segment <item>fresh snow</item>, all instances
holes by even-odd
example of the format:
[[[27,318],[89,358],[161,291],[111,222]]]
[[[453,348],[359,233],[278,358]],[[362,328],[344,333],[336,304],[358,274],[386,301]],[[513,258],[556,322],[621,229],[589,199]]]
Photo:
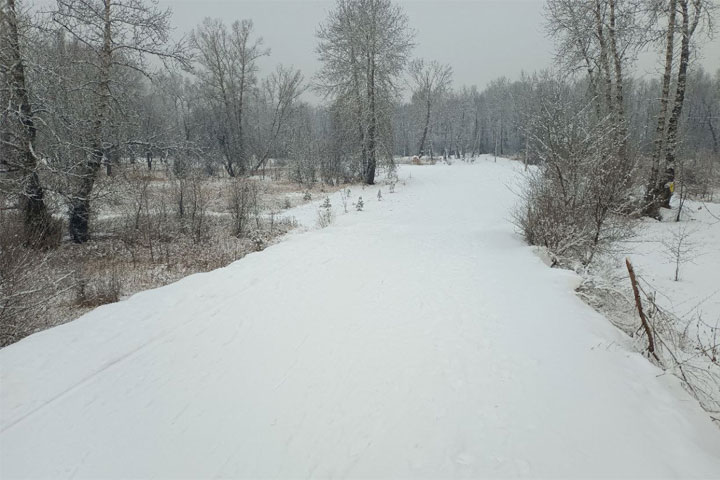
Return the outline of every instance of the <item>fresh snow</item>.
[[[663,214],[667,219],[661,222],[645,218],[635,237],[621,247],[634,263],[637,271],[647,284],[645,289],[657,293],[656,300],[660,306],[692,324],[694,320],[699,314],[706,324],[720,326],[720,204],[686,200],[680,222],[675,222],[677,211],[677,200],[672,211],[664,209]],[[678,233],[684,230],[687,234],[688,253],[684,254],[678,281],[674,281],[675,261],[670,254],[668,246],[675,244]],[[678,325],[681,331],[685,325]]]
[[[632,349],[626,337],[574,295],[577,278],[567,271],[548,268],[514,232],[510,219],[522,167],[509,161],[484,159],[474,163],[401,168],[407,184],[377,200],[377,187],[353,188],[353,202],[362,194],[366,209],[344,213],[338,197],[331,197],[337,221],[328,228],[290,235],[285,241],[228,266],[97,309],[71,323],[29,337],[0,351],[0,476],[61,478],[280,477],[427,477],[536,476],[712,477],[720,475],[720,432],[674,377],[664,374]],[[321,198],[304,208],[306,220],[312,222]]]

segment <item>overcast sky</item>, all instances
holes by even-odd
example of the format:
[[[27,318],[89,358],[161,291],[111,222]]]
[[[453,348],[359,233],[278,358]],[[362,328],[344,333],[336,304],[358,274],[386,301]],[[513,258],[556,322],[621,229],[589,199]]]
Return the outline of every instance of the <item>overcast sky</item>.
[[[409,18],[411,27],[416,31],[414,57],[438,60],[453,66],[455,86],[476,84],[481,89],[492,79],[502,76],[515,80],[523,70],[530,72],[551,66],[553,61],[553,42],[544,35],[543,0],[399,0]],[[268,71],[279,63],[296,66],[309,78],[319,68],[315,52],[315,31],[318,24],[324,20],[335,1],[313,0],[159,0],[160,6],[173,9],[173,22],[178,36],[190,31],[205,17],[218,17],[229,23],[238,19],[253,19],[256,33],[264,38],[266,46],[272,50],[271,56],[262,60],[261,71]],[[716,38],[704,47],[701,60],[706,69],[713,70],[720,68],[720,39]],[[638,64],[637,75],[659,71],[657,55],[645,55]]]

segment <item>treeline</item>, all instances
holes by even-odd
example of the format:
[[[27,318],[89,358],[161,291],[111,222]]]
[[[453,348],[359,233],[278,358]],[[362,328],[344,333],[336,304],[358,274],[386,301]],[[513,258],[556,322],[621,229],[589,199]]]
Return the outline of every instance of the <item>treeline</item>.
[[[519,79],[499,78],[482,89],[475,86],[452,88],[452,67],[433,60],[411,60],[414,38],[404,11],[388,0],[340,0],[317,28],[317,54],[322,63],[321,71],[307,77],[292,67],[280,65],[263,76],[259,68],[272,62],[271,51],[248,20],[205,19],[179,43],[170,40],[171,13],[143,0],[57,0],[52,13],[26,13],[15,0],[2,0],[2,155],[0,159],[0,183],[4,209],[17,209],[22,216],[27,244],[47,244],[66,228],[71,240],[81,244],[90,238],[90,220],[118,167],[142,162],[150,171],[160,162],[175,179],[197,172],[210,176],[242,177],[276,170],[302,184],[361,181],[373,184],[377,167],[393,168],[395,156],[452,156],[465,159],[481,153],[516,155],[528,163],[554,169],[566,181],[556,162],[575,162],[579,155],[600,155],[602,161],[587,161],[614,173],[602,183],[640,188],[640,209],[653,217],[669,202],[669,191],[676,175],[708,192],[717,172],[720,74],[692,67],[696,46],[709,29],[713,3],[706,0],[548,0],[547,29],[557,39],[557,70],[524,75]],[[636,53],[649,47],[661,51],[662,77],[634,79],[630,74]],[[301,94],[310,87],[326,98],[321,106],[301,101]],[[402,101],[404,80],[409,84],[409,101]]]
[[[589,86],[585,79],[567,80],[548,71],[535,74],[527,74],[514,81],[504,77],[494,80],[482,91],[475,86],[449,90],[438,99],[438,103],[433,112],[428,139],[423,143],[425,109],[424,102],[414,96],[411,102],[399,104],[394,118],[395,154],[399,156],[409,156],[421,154],[441,156],[470,157],[483,153],[496,153],[500,155],[520,155],[524,160],[534,110],[541,105],[544,92],[536,90],[543,79],[566,84],[587,100]],[[683,157],[708,159],[720,153],[720,69],[709,73],[699,67],[688,72],[688,94],[680,122],[682,143],[679,147]],[[659,78],[625,78],[625,86],[629,142],[638,154],[649,156],[652,152],[655,131],[651,127],[659,111],[658,94],[662,89]],[[532,149],[527,149],[529,163],[537,164],[540,160]]]

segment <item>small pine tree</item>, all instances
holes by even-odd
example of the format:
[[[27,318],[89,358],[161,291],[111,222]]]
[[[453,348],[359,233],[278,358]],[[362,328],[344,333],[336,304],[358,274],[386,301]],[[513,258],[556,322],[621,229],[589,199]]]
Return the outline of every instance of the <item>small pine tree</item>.
[[[362,196],[360,196],[356,204],[356,210],[358,211],[362,211],[364,206],[364,202],[363,201]]]
[[[330,201],[328,196],[324,201],[318,209],[318,224],[320,228],[324,228],[328,226],[332,223],[333,219],[333,213]]]
[[[303,199],[305,201],[311,201],[312,199],[312,197],[308,189],[304,194]]]

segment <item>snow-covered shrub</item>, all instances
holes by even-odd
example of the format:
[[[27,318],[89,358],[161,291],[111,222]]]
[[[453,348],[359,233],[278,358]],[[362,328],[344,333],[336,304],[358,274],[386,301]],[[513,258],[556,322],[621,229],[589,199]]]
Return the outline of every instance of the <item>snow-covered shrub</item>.
[[[22,222],[18,215],[6,213],[0,210],[0,283],[0,348],[13,343],[41,328],[42,324],[37,321],[38,314],[43,311],[51,300],[65,284],[66,276],[50,274],[48,265],[56,252],[27,247],[24,243]]]
[[[200,243],[205,240],[207,236],[206,219],[206,214],[208,207],[209,199],[209,195],[206,178],[198,172],[192,172],[187,171],[184,177],[176,177],[172,178],[172,191],[176,214],[180,220],[183,228],[189,230],[195,243]]]
[[[258,229],[253,232],[250,237],[256,251],[260,251],[264,249],[266,245],[266,241],[262,234],[261,230]]]
[[[318,210],[318,225],[320,228],[324,228],[330,225],[334,218],[332,207],[328,196],[324,201],[320,206]]]
[[[82,273],[79,274],[75,285],[76,296],[75,301],[76,305],[83,307],[94,307],[119,301],[122,289],[120,278],[116,269],[112,268],[99,277],[90,279]]]
[[[357,212],[358,211],[362,211],[364,207],[364,203],[361,195],[358,199],[357,203],[355,204]]]
[[[542,162],[536,168],[528,170],[522,191],[520,205],[515,213],[515,222],[529,244],[544,246],[559,258],[589,264],[597,253],[608,249],[615,242],[631,234],[627,213],[632,210],[631,177],[634,163],[628,157],[622,158],[618,153],[618,145],[613,142],[613,123],[606,118],[595,119],[590,103],[571,86],[561,81],[545,79],[536,85],[539,102],[543,106],[532,113],[529,122],[529,147]]]
[[[246,233],[251,214],[255,211],[257,204],[257,186],[255,182],[251,180],[239,178],[231,184],[230,189],[229,208],[233,222],[232,223],[232,234],[237,237],[241,237]]]

